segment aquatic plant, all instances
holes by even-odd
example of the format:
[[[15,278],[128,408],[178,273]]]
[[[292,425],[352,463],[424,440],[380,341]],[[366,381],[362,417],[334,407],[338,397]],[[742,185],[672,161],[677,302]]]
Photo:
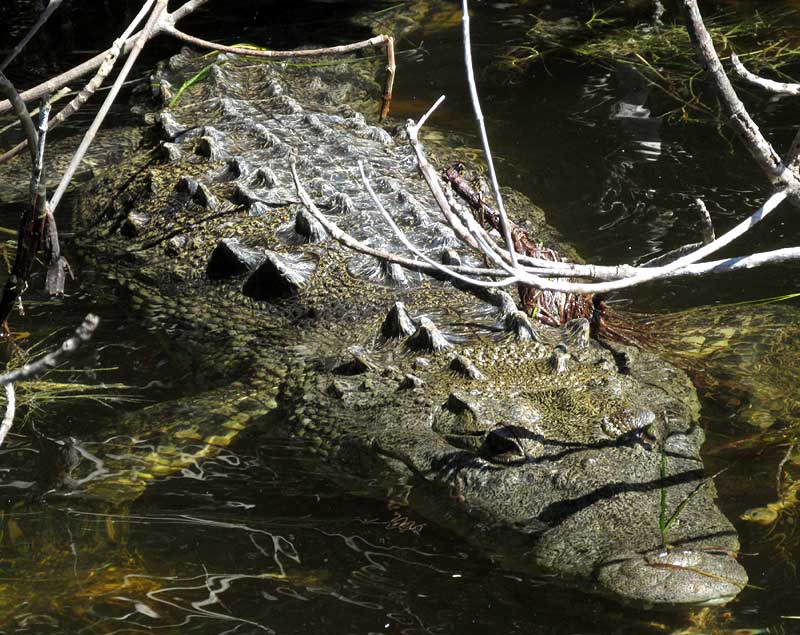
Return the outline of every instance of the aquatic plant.
[[[594,11],[581,19],[551,19],[532,14],[532,25],[521,40],[506,51],[500,58],[500,68],[518,75],[528,71],[537,64],[545,64],[549,58],[567,59],[612,68],[622,64],[630,67],[646,81],[664,94],[673,106],[665,114],[686,120],[706,118],[717,113],[699,95],[697,80],[702,76],[684,23],[646,20],[639,16],[609,16],[605,11]],[[731,10],[719,13],[706,19],[706,27],[718,48],[722,61],[729,61],[734,50],[745,51],[739,55],[750,69],[760,74],[765,72],[777,78],[788,79],[786,70],[800,61],[800,43],[793,29],[790,10],[773,6],[762,9],[746,19]]]

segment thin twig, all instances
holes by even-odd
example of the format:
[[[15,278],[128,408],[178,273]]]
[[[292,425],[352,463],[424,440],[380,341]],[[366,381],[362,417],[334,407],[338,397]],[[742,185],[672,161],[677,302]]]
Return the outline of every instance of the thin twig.
[[[322,213],[313,201],[303,186],[297,173],[295,158],[290,158],[290,168],[297,193],[303,204],[309,212],[323,227],[333,239],[350,249],[391,263],[395,263],[410,270],[431,275],[439,274],[439,269],[423,262],[407,258],[382,250],[373,248],[363,243],[344,231]],[[505,274],[502,270],[488,270],[462,266],[452,268],[458,273],[492,276],[501,276]],[[499,284],[491,286],[505,286]],[[512,284],[512,280],[506,284]]]
[[[136,41],[121,70],[82,141],[69,164],[48,204],[50,211],[54,213],[74,174],[103,122],[123,84],[145,44],[150,38],[162,12],[166,9],[168,0],[157,0],[148,20]]]
[[[515,282],[514,278],[506,278],[495,281],[485,281],[462,275],[451,268],[430,258],[410,242],[406,235],[383,206],[371,185],[364,170],[363,163],[359,160],[358,165],[363,183],[372,201],[400,240],[410,251],[439,271],[459,281],[479,287],[500,287],[507,286]]]
[[[441,96],[421,118],[418,123],[409,119],[406,124],[406,129],[410,143],[416,155],[418,168],[426,182],[440,210],[458,238],[471,247],[478,249],[477,243],[454,213],[449,204],[442,188],[438,174],[428,161],[418,135],[421,127],[446,97]]]
[[[780,82],[763,78],[749,71],[743,64],[735,53],[731,53],[731,60],[732,66],[736,74],[742,79],[771,93],[778,95],[785,95],[796,96],[800,95],[800,84],[796,83],[788,83]]]
[[[341,55],[372,47],[385,49],[387,57],[387,77],[384,85],[383,102],[380,116],[381,120],[388,116],[392,94],[396,69],[393,37],[383,34],[361,41],[344,45],[313,49],[300,49],[288,51],[269,50],[237,47],[224,45],[193,36],[179,30],[173,26],[167,26],[162,30],[166,33],[181,40],[199,47],[234,54],[258,58],[277,59],[315,57],[326,55]]]
[[[75,353],[81,345],[89,340],[94,333],[99,323],[99,318],[93,314],[87,314],[80,326],[76,328],[74,334],[62,342],[60,346],[37,360],[0,376],[0,386],[4,386],[29,379],[59,365],[68,357]]]
[[[0,447],[5,439],[13,424],[15,413],[16,400],[15,399],[15,391],[12,383],[5,384],[6,402],[6,408],[2,423],[0,426]]]
[[[147,14],[155,0],[146,0],[139,12],[123,33],[114,43],[105,57],[97,72],[78,94],[50,120],[50,129],[54,128],[62,123],[81,108],[103,83],[113,68],[123,48],[131,33]],[[27,144],[27,140],[24,140],[0,156],[0,165],[6,162],[22,151]]]
[[[691,41],[700,62],[717,93],[721,106],[729,125],[736,131],[759,166],[774,186],[786,188],[793,202],[800,202],[800,175],[787,168],[778,154],[763,135],[739,98],[724,70],[711,38],[703,22],[696,0],[682,0]]]
[[[54,12],[58,9],[63,0],[50,0],[49,4],[41,14],[35,23],[22,39],[9,53],[0,65],[0,71],[3,71],[11,63]]]
[[[517,266],[516,255],[510,230],[508,218],[506,213],[495,170],[477,90],[474,75],[471,51],[468,0],[463,0],[462,9],[462,16],[465,63],[472,104],[480,132],[482,144],[488,167],[494,195],[500,216],[503,236],[510,259],[512,268]]]

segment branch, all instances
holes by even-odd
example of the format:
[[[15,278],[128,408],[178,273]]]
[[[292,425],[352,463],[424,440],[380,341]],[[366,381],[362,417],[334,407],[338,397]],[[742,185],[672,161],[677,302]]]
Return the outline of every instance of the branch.
[[[786,187],[790,196],[795,200],[800,201],[800,176],[786,168],[777,152],[765,138],[739,98],[725,73],[710,36],[704,25],[696,0],[683,0],[690,38],[700,63],[716,90],[722,110],[730,125],[739,135],[759,166],[773,185]]]
[[[21,99],[26,102],[32,101],[40,98],[47,93],[52,93],[101,66],[112,48],[108,48],[77,66],[30,89],[20,94]],[[190,0],[172,13],[165,13],[164,18],[159,24],[153,35],[161,32],[163,28],[169,25],[173,25],[181,19],[189,15],[209,1],[210,0]],[[121,54],[125,55],[132,50],[142,32],[137,32],[127,38],[121,48]],[[12,106],[10,100],[0,101],[0,115],[11,110]],[[148,4],[152,4],[152,0],[148,0]]]
[[[54,12],[58,9],[63,0],[50,0],[48,5],[39,17],[36,22],[17,45],[12,49],[0,65],[0,71],[3,71],[11,63]]]
[[[36,149],[38,142],[38,137],[33,123],[24,101],[14,87],[8,78],[0,70],[0,94],[4,94],[13,108],[19,120],[27,140],[32,164],[36,159]]]
[[[393,37],[383,34],[359,42],[323,48],[283,51],[245,48],[222,45],[187,34],[177,29],[173,26],[164,26],[163,31],[185,42],[204,48],[234,54],[259,58],[276,59],[303,57],[316,57],[326,55],[341,55],[372,47],[385,49],[387,57],[387,76],[384,87],[383,101],[380,118],[384,119],[388,114],[391,100],[396,69]]]
[[[486,288],[507,286],[515,282],[513,278],[507,278],[497,281],[485,281],[463,275],[451,268],[430,258],[410,242],[406,235],[383,206],[368,179],[364,170],[363,163],[359,161],[359,168],[363,183],[371,199],[402,243],[413,253],[440,272],[452,278],[471,285]]]
[[[787,83],[779,82],[760,77],[749,71],[742,63],[736,53],[731,53],[731,60],[733,68],[736,74],[742,79],[771,93],[778,95],[785,95],[796,96],[800,95],[800,84],[796,83]]]
[[[439,208],[458,238],[471,247],[478,249],[478,244],[455,215],[448,202],[445,194],[441,187],[440,181],[436,170],[430,165],[425,154],[424,149],[418,137],[418,132],[437,107],[441,104],[445,97],[441,96],[421,118],[417,123],[409,119],[406,124],[406,130],[409,138],[409,142],[416,154],[418,168],[426,182]]]
[[[87,314],[81,324],[70,337],[63,341],[59,347],[35,361],[0,376],[0,386],[4,386],[29,379],[59,365],[67,358],[75,353],[81,345],[91,339],[99,323],[99,318],[93,314]]]
[[[502,232],[512,267],[517,265],[516,255],[511,235],[510,228],[494,166],[483,116],[477,92],[475,81],[472,61],[470,37],[468,0],[463,0],[462,9],[462,16],[465,64],[467,73],[467,78],[472,103],[479,129],[484,152],[486,158],[493,190],[501,220]]]
[[[155,5],[146,24],[140,33],[126,61],[82,141],[78,149],[73,156],[56,189],[48,204],[50,209],[54,213],[73,176],[106,116],[110,108],[146,42],[150,39],[162,13],[166,8],[168,0],[156,0]],[[153,3],[153,0],[148,0],[144,5],[129,29],[132,30]]]
[[[12,383],[5,384],[6,402],[6,410],[2,422],[0,425],[0,446],[1,446],[10,430],[14,420],[16,403],[15,396],[15,391]]]
[[[113,68],[131,32],[145,16],[155,0],[147,0],[138,14],[119,38],[112,45],[95,75],[71,101],[51,119],[49,125],[51,129],[62,123],[81,108],[103,83]],[[0,165],[10,160],[25,148],[28,142],[24,140],[0,156]]]
[[[322,213],[310,197],[300,181],[296,168],[296,161],[293,156],[290,160],[290,169],[298,196],[305,207],[314,218],[321,224],[331,237],[344,246],[357,252],[399,265],[410,270],[431,275],[436,275],[440,272],[437,267],[382,250],[373,248],[363,243],[344,231]],[[505,273],[501,270],[489,270],[488,269],[463,267],[452,267],[454,272],[490,276],[501,276]],[[514,280],[510,280],[490,286],[506,286],[513,284]]]
[[[625,265],[614,267],[601,267],[568,263],[554,263],[537,258],[537,267],[523,267],[510,265],[509,253],[505,253],[506,259],[499,258],[489,238],[469,214],[461,220],[467,224],[466,230],[462,222],[458,222],[459,231],[453,223],[454,214],[445,200],[445,217],[459,237],[467,244],[478,248],[482,254],[501,268],[508,275],[501,281],[510,285],[517,283],[549,291],[577,294],[603,293],[634,286],[650,281],[686,275],[696,275],[697,271],[719,271],[745,268],[777,259],[781,261],[800,257],[800,249],[789,251],[783,250],[701,265],[691,268],[696,263],[732,242],[770,214],[788,196],[786,190],[780,190],[772,195],[765,203],[748,218],[718,238],[665,265],[656,267],[632,267]],[[418,166],[438,202],[444,195],[437,179],[426,176],[434,170],[425,159],[424,151],[417,137],[420,126],[426,120],[433,108],[415,124],[410,120],[406,126],[411,144],[418,156]],[[698,201],[704,224],[704,242],[713,236],[713,226],[704,204]],[[586,283],[552,280],[553,278],[573,276],[606,280],[598,283]],[[474,275],[483,277],[489,275],[487,269],[477,269]],[[479,285],[482,281],[471,279],[466,282]],[[467,238],[462,237],[462,232],[466,232]],[[496,270],[492,270],[492,275],[496,276]]]

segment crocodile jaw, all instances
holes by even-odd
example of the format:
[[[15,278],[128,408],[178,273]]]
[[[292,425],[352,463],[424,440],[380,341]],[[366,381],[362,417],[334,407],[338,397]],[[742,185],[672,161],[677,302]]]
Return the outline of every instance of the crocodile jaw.
[[[597,590],[624,602],[664,608],[679,606],[706,606],[721,605],[730,601],[746,586],[748,578],[744,569],[730,553],[674,548],[645,554],[631,553],[622,553],[603,562],[595,571]]]

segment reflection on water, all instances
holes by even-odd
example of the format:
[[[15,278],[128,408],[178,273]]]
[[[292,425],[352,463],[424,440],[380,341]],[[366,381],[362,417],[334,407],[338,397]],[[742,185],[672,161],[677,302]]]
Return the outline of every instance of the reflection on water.
[[[191,454],[126,503],[109,504],[68,491],[37,498],[36,449],[23,437],[14,437],[0,451],[0,633],[74,633],[190,632],[205,633],[554,633],[790,633],[799,631],[796,564],[800,555],[795,493],[800,482],[796,305],[729,310],[708,311],[666,319],[676,348],[693,354],[709,433],[708,472],[729,468],[715,480],[724,510],[737,524],[752,585],[726,610],[674,615],[629,611],[554,585],[546,578],[506,573],[488,555],[408,508],[405,485],[349,481],[316,460],[305,446],[270,430],[221,448],[203,461]],[[703,195],[720,230],[759,205],[765,190],[755,169],[712,127],[674,125],[657,119],[659,92],[624,72],[554,60],[511,87],[489,72],[481,79],[487,117],[504,181],[524,191],[548,211],[550,220],[590,259],[633,262],[697,240],[697,222],[689,201]],[[162,334],[144,331],[109,289],[84,272],[81,282],[91,288],[92,309],[104,317],[93,357],[79,361],[93,367],[121,367],[115,374],[97,373],[97,379],[150,387],[141,394],[152,401],[204,393],[205,379],[194,375],[191,354]],[[474,134],[461,73],[455,5],[445,4],[433,25],[401,42],[400,64],[395,115],[418,116],[442,92],[448,92],[447,108],[433,124],[471,138]],[[768,296],[792,288],[797,269],[783,267],[756,274],[649,288],[616,300],[634,301],[639,311]],[[120,414],[87,404],[67,404],[37,417],[39,427],[60,438],[74,435],[89,455],[108,429],[117,430],[120,452],[142,456]],[[543,3],[488,2],[475,7],[475,47],[481,64],[487,69],[497,47],[525,28],[527,13]],[[25,328],[49,334],[54,323],[75,324],[88,306],[83,293],[51,303],[31,294]],[[765,129],[782,142],[791,137],[792,106],[783,100],[766,104],[755,95]],[[783,214],[742,249],[794,242],[797,232],[790,214]],[[308,1],[303,30],[322,23],[331,11],[328,3]],[[205,19],[196,26],[218,36],[231,26]],[[92,476],[93,463],[85,456],[76,478]],[[2,224],[14,226],[16,210],[10,209]]]

